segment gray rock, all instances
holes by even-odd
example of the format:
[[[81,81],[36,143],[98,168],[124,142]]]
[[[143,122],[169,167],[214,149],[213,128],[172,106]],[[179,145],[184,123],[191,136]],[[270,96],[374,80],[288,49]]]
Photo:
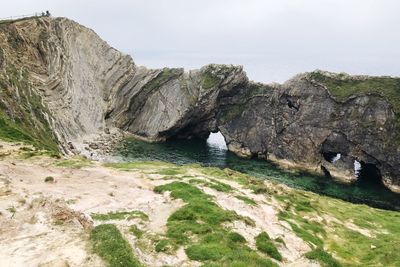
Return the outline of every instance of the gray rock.
[[[400,150],[397,118],[390,100],[379,94],[366,93],[353,95],[344,100],[337,100],[326,86],[315,81],[307,74],[301,74],[283,84],[262,84],[249,81],[241,66],[211,64],[200,69],[187,72],[180,68],[149,69],[135,65],[131,57],[116,50],[98,37],[93,31],[65,18],[39,18],[15,23],[0,29],[0,40],[2,55],[0,68],[4,69],[11,65],[29,71],[29,80],[35,90],[31,93],[40,95],[47,108],[42,110],[65,152],[92,153],[85,143],[91,148],[108,151],[112,139],[121,140],[117,128],[147,141],[162,141],[172,137],[185,138],[207,138],[210,132],[221,131],[230,150],[241,156],[265,158],[289,165],[331,175],[344,180],[352,181],[356,179],[353,169],[354,160],[373,166],[379,171],[386,186],[400,193]],[[323,158],[326,153],[342,153],[342,159],[336,163],[332,163]],[[11,35],[18,40],[18,47],[6,41]],[[341,79],[344,75],[323,74]]]

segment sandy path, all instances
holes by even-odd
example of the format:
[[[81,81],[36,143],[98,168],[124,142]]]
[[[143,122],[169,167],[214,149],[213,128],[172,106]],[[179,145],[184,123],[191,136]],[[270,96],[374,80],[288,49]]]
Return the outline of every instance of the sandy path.
[[[104,167],[96,161],[90,166],[79,169],[57,167],[52,163],[56,160],[48,158],[37,158],[26,160],[19,159],[12,155],[20,153],[19,147],[0,142],[0,155],[9,154],[0,161],[0,267],[33,266],[105,266],[100,258],[91,252],[88,231],[93,225],[100,223],[91,221],[91,213],[107,213],[111,211],[132,210],[139,210],[148,215],[149,220],[144,222],[139,219],[113,221],[131,244],[140,260],[148,266],[170,265],[175,266],[198,266],[199,262],[189,261],[182,247],[173,256],[140,248],[138,241],[129,231],[130,225],[135,224],[151,237],[157,237],[165,233],[167,219],[175,211],[184,205],[183,201],[171,199],[168,193],[157,194],[152,191],[155,185],[172,182],[148,171],[120,171]],[[251,247],[255,247],[254,237],[264,230],[273,238],[281,237],[286,243],[278,248],[284,258],[281,266],[315,266],[301,255],[310,250],[309,246],[292,232],[289,226],[277,219],[278,205],[267,201],[264,196],[255,195],[234,182],[222,181],[228,183],[236,189],[235,194],[242,194],[257,201],[258,206],[250,206],[230,194],[219,192],[209,188],[202,188],[206,193],[215,196],[215,201],[223,208],[235,211],[241,215],[250,217],[257,224],[253,228],[238,220],[229,226],[244,236]],[[48,176],[54,177],[55,183],[47,183],[43,180]],[[202,179],[208,179],[190,169],[189,173]]]

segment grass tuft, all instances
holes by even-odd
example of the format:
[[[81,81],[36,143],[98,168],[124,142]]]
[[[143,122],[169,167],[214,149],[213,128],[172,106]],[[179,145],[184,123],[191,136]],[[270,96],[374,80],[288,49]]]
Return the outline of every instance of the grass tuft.
[[[83,157],[79,156],[76,156],[71,158],[57,161],[54,165],[58,167],[71,168],[75,169],[79,169],[90,166],[92,163],[91,161]]]
[[[138,260],[134,255],[131,247],[127,241],[123,238],[120,232],[115,225],[109,224],[103,224],[98,226],[97,226],[91,231],[90,238],[93,243],[93,248],[94,252],[98,254],[110,267],[137,267],[142,266]]]
[[[149,220],[148,215],[143,212],[138,210],[133,210],[135,211],[120,211],[110,212],[106,214],[94,213],[91,214],[91,217],[95,220],[101,221],[118,220],[126,220],[124,219],[131,220],[129,219],[139,218],[143,220]]]
[[[138,238],[138,239],[142,237],[144,233],[144,231],[140,229],[135,225],[131,225],[133,226],[130,226],[129,231],[131,233],[137,238]]]
[[[254,200],[244,196],[238,195],[235,196],[235,197],[240,200],[241,200],[247,204],[253,206],[257,206],[257,204]]]
[[[273,258],[280,261],[282,260],[282,256],[279,252],[267,233],[265,232],[263,232],[256,236],[256,246],[258,250],[267,254]]]
[[[155,247],[155,251],[158,252],[165,252],[167,253],[172,251],[176,249],[176,244],[174,243],[170,240],[166,239],[161,239],[163,240],[158,241]]]
[[[304,255],[309,259],[316,260],[324,267],[341,267],[342,265],[330,255],[330,254],[323,250],[318,248],[307,253]]]
[[[44,180],[44,182],[49,183],[54,183],[55,180],[54,177],[50,176],[47,176]]]

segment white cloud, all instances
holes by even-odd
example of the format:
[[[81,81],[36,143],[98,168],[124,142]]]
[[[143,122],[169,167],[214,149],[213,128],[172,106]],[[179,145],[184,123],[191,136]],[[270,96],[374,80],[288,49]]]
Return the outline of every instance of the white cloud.
[[[132,1],[116,0],[112,1],[92,0],[57,0],[16,0],[1,4],[0,17],[50,10],[55,16],[63,16],[71,18],[93,29],[114,47],[132,55],[138,64],[154,67],[169,66],[192,68],[211,62],[216,63],[231,63],[244,65],[251,78],[260,81],[282,81],[299,72],[312,70],[317,68],[335,71],[381,75],[387,74],[400,76],[400,52],[398,48],[400,41],[400,1],[390,0],[221,0],[140,0]]]

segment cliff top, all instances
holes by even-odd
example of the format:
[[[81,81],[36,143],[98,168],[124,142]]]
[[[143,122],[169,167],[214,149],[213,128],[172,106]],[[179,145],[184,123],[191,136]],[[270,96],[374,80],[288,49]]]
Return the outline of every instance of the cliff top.
[[[395,113],[400,114],[400,78],[387,76],[370,76],[362,75],[354,76],[344,73],[335,73],[317,70],[318,71],[310,72],[305,74],[306,79],[324,85],[338,101],[346,101],[349,97],[357,95],[373,93],[379,94],[385,97],[390,102]]]

